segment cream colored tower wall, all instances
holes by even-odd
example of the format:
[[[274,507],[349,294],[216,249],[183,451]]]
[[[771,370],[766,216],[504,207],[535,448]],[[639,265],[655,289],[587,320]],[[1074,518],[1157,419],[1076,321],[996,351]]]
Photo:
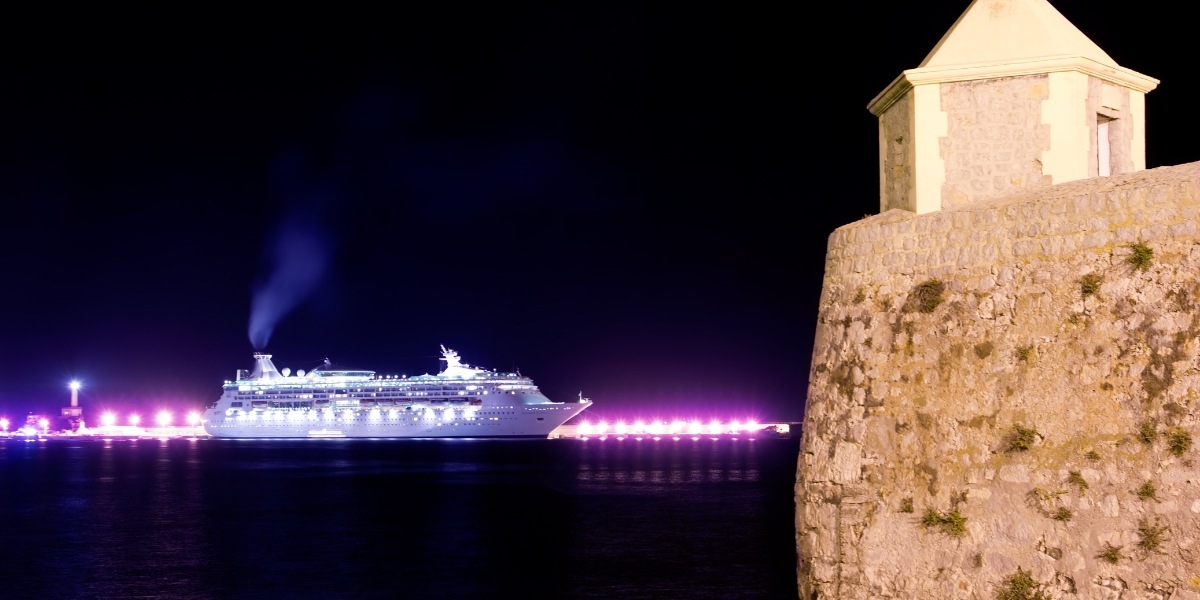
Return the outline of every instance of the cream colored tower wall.
[[[1146,169],[1145,155],[1146,149],[1145,126],[1145,93],[1129,91],[1130,120],[1133,130],[1133,134],[1131,142],[1131,151],[1134,171]]]
[[[1049,147],[1042,155],[1043,172],[1056,184],[1095,176],[1095,167],[1089,169],[1089,164],[1094,162],[1094,114],[1088,115],[1088,75],[1069,71],[1048,74],[1050,95],[1046,100],[1041,123],[1049,129],[1050,139]]]
[[[914,178],[915,213],[921,214],[939,210],[943,204],[941,189],[946,176],[946,169],[941,142],[947,134],[948,126],[947,114],[942,110],[942,98],[937,85],[922,85],[913,87],[910,93],[913,99],[914,123],[914,153],[916,168]]]

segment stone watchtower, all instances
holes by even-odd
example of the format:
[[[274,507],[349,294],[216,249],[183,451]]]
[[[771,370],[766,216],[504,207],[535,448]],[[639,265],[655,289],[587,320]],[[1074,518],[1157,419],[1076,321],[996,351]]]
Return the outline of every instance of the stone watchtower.
[[[868,105],[879,120],[881,213],[840,227],[829,235],[796,477],[797,584],[801,600],[927,599],[934,600],[1024,597],[1200,600],[1200,239],[1200,162],[1145,169],[1144,97],[1158,81],[1121,67],[1044,0],[974,0],[918,68],[906,71]]]
[[[867,106],[879,120],[880,212],[896,208],[922,213],[1008,195],[1040,186],[1145,169],[1144,98],[1159,81],[1122,67],[1044,0],[974,0],[918,67],[906,70]]]

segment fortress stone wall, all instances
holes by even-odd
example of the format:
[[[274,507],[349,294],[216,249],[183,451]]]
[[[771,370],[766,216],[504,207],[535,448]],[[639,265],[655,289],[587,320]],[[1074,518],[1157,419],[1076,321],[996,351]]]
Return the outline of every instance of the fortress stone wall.
[[[1018,195],[920,214],[895,209],[840,228],[830,236],[796,486],[800,598],[995,598],[1010,577],[1025,572],[1052,598],[1200,599],[1200,162],[1026,190]]]

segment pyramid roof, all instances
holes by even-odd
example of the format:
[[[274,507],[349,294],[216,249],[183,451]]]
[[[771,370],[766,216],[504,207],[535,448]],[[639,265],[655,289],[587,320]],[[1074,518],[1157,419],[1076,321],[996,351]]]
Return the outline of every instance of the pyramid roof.
[[[933,68],[982,63],[1011,63],[1056,56],[1074,56],[1083,57],[1109,67],[1119,67],[1114,60],[1069,21],[1046,0],[974,0],[921,63],[920,68]]]
[[[878,116],[914,85],[1069,71],[1081,72],[1142,93],[1156,89],[1158,80],[1120,66],[1105,52],[1071,23],[1046,0],[974,0],[917,68],[906,70],[868,104],[868,109]]]

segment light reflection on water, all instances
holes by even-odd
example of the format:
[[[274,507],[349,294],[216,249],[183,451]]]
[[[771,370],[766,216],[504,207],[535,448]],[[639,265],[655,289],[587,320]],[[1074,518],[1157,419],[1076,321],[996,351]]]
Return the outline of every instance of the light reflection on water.
[[[666,486],[723,482],[757,482],[759,478],[755,449],[757,442],[749,440],[704,440],[703,444],[689,440],[627,440],[583,441],[581,453],[585,459],[580,462],[577,479],[581,484],[604,487],[616,484]]]
[[[537,440],[257,441],[144,439],[46,442],[0,441],[0,566],[19,577],[5,577],[2,597],[89,598],[518,598],[771,598],[795,596],[792,484],[798,447],[797,440]]]

